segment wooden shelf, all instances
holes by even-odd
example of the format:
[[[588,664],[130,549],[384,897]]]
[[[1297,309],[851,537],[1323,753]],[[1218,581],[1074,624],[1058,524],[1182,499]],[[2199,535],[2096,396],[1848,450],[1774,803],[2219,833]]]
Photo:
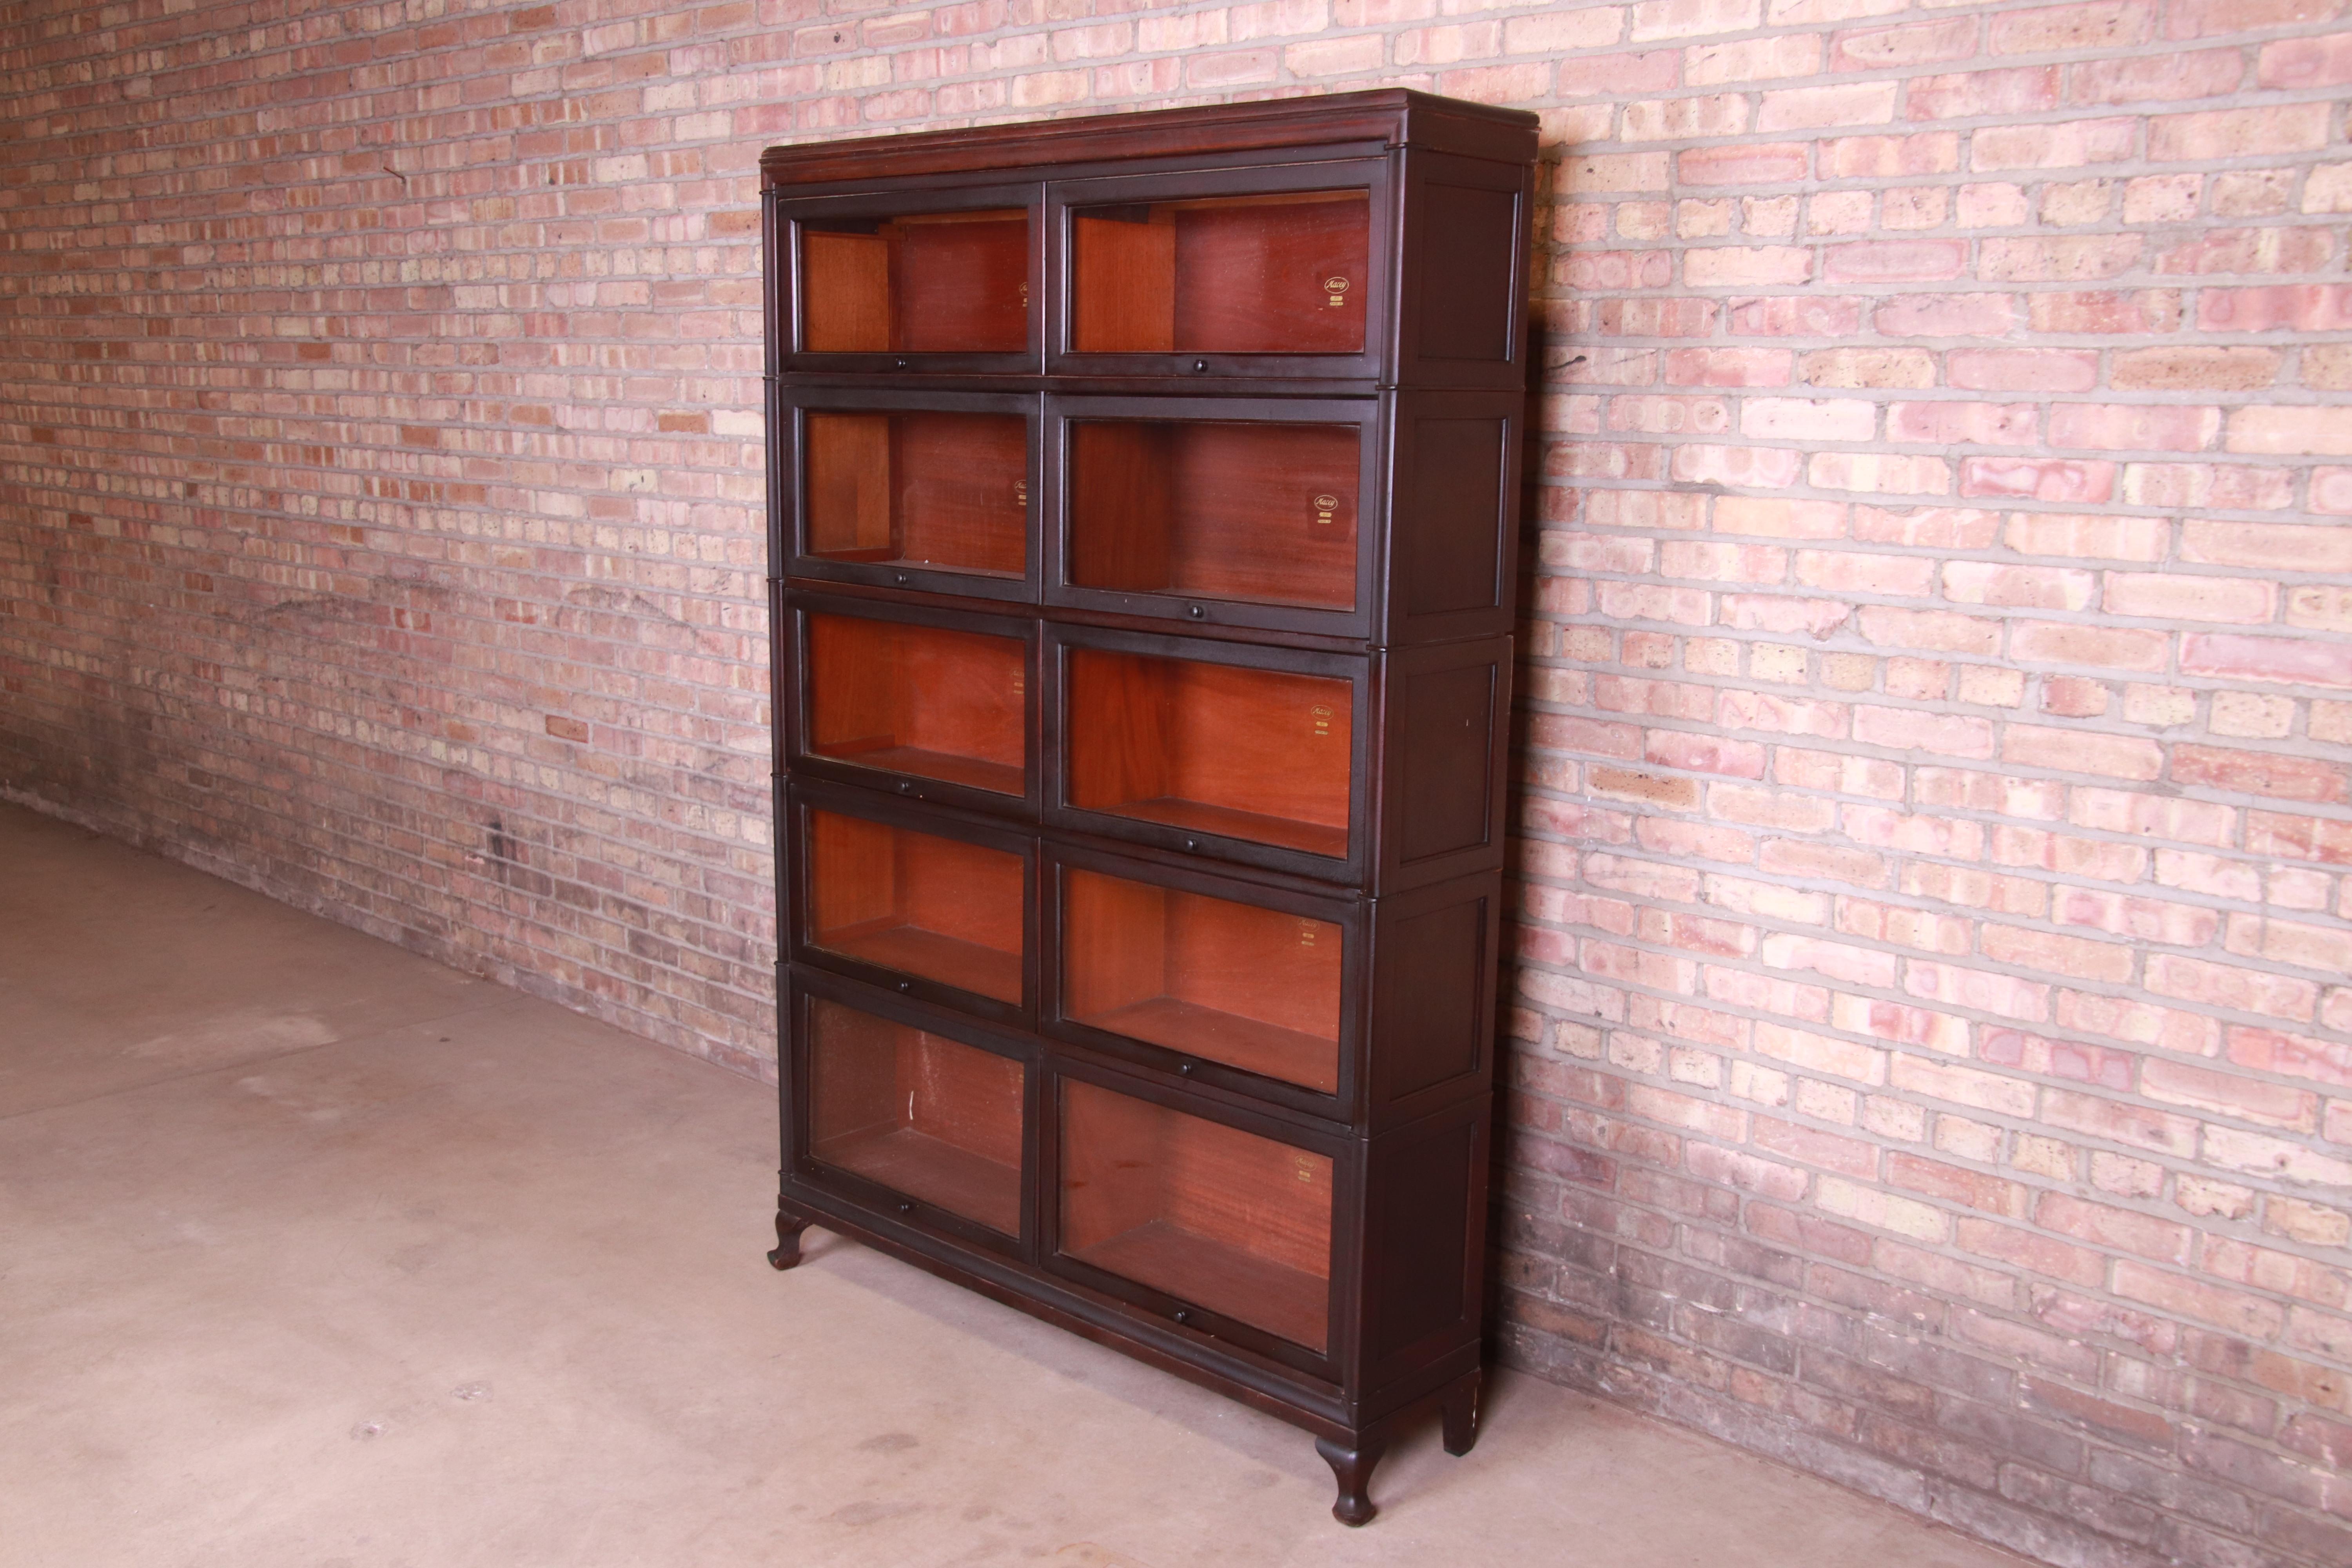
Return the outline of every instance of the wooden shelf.
[[[1019,1234],[1021,1173],[1018,1163],[1007,1164],[909,1127],[879,1133],[862,1133],[816,1145],[813,1152],[823,1162],[953,1212],[1006,1235]]]
[[[1358,425],[1082,419],[1068,426],[1069,546],[1066,578],[1076,586],[1346,611],[1356,607],[1361,429]]]
[[[1018,353],[1028,347],[1029,221],[1026,210],[1013,208],[901,216],[886,219],[845,219],[800,224],[803,309],[802,348],[808,353]]]
[[[1073,214],[1072,349],[1078,353],[1198,353],[1298,354],[1357,354],[1364,346],[1371,210],[1368,192],[1360,189],[1209,197],[1133,205],[1077,208]]]
[[[847,615],[808,614],[808,750],[815,755],[1012,795],[1026,793],[1025,644],[1018,638]]]
[[[1284,1027],[1164,995],[1076,1019],[1087,1025],[1244,1070],[1331,1093],[1337,1089],[1337,1040]]]
[[[1339,858],[1347,854],[1354,696],[1347,679],[1079,647],[1069,649],[1066,708],[1067,803],[1071,806]]]
[[[1088,1265],[1202,1305],[1295,1343],[1318,1348],[1324,1342],[1328,1314],[1329,1279],[1261,1258],[1237,1247],[1155,1220],[1066,1256]]]
[[[822,998],[809,1011],[810,1152],[814,1158],[1007,1235],[1018,1235],[1021,1173],[1025,1144],[1024,1069],[1018,1061]]]
[[[815,944],[851,959],[931,979],[982,995],[1018,1004],[1022,990],[1022,954],[950,937],[911,923],[878,925],[830,933]]]
[[[1061,1151],[1061,1248],[1065,1254],[1318,1352],[1328,1341],[1334,1163],[1327,1156],[1082,1081],[1064,1080]]]
[[[937,411],[844,411],[811,409],[803,415],[803,546],[810,555],[830,561],[891,563],[1018,580],[1026,572],[1029,421],[1019,415]]]
[[[1245,902],[1165,887],[1066,864],[1060,870],[1060,1004],[1065,1018],[1328,1094],[1337,1089],[1345,937],[1338,923]]]

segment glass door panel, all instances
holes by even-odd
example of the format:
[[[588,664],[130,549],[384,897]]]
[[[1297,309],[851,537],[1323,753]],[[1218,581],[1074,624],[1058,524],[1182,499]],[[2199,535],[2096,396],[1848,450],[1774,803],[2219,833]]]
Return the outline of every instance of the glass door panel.
[[[919,410],[847,411],[809,409],[803,416],[804,550],[812,556],[832,561],[919,566],[1018,579],[1025,573],[1028,512],[1028,421],[1018,415]]]
[[[1064,868],[1060,915],[1062,1015],[1072,1021],[1328,1094],[1337,1090],[1343,949],[1341,926],[1330,921],[1069,867]]]
[[[1014,208],[856,218],[803,219],[799,224],[802,293],[801,348],[807,353],[1021,353],[1028,348],[1029,214]]]
[[[1060,1251],[1072,1259],[1152,1288],[1318,1352],[1328,1348],[1334,1170],[1329,1157],[1073,1079],[1064,1079],[1061,1131]]]
[[[814,755],[1012,795],[1025,794],[1025,644],[1019,638],[843,615],[807,614],[808,749]]]
[[[870,1180],[1008,1236],[1018,1236],[1024,1137],[1024,1067],[1017,1061],[823,998],[814,998],[809,1010],[810,1153],[819,1162]]]
[[[809,810],[809,943],[823,950],[1014,1005],[1022,1001],[1024,863],[1019,855],[861,817],[814,809]]]
[[[1251,195],[1075,208],[1072,213],[1073,288],[1070,347],[1076,353],[1178,353],[1355,354],[1364,352],[1371,209],[1369,191],[1361,188]]]
[[[1072,647],[1067,655],[1067,805],[1337,858],[1348,854],[1353,692],[1348,679]]]
[[[1076,586],[1341,610],[1355,608],[1358,577],[1358,520],[1363,432],[1360,425],[1084,419],[1067,426],[1068,581]]]

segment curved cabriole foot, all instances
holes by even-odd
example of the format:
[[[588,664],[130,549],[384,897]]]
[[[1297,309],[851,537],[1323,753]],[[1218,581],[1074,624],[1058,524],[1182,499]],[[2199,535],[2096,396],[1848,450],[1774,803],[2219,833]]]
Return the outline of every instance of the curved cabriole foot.
[[[1344,1525],[1357,1528],[1370,1521],[1378,1511],[1368,1497],[1369,1479],[1382,1452],[1381,1445],[1358,1435],[1355,1447],[1348,1447],[1328,1438],[1318,1438],[1316,1448],[1332,1469],[1338,1483],[1338,1496],[1331,1512]]]
[[[780,1271],[791,1268],[802,1261],[801,1236],[812,1222],[780,1205],[775,1215],[775,1227],[779,1246],[765,1256],[772,1268]]]
[[[1458,1383],[1447,1393],[1442,1410],[1444,1448],[1449,1455],[1463,1456],[1470,1451],[1477,1437],[1482,1384],[1482,1373],[1473,1373]]]

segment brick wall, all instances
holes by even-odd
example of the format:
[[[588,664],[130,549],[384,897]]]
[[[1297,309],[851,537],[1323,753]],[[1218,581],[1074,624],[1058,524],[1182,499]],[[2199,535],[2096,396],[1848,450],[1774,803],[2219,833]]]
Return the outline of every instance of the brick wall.
[[[2352,300],[2347,0],[2101,0],[2061,6],[1897,0],[1649,0],[1609,5],[1285,0],[1265,5],[442,4],[32,0],[0,23],[0,789],[652,1036],[759,1071],[772,1050],[752,160],[763,143],[833,133],[1401,82],[1543,111],[1551,196],[1538,233],[1546,388],[1531,542],[1505,1345],[1515,1359],[2061,1564],[2343,1564],[2352,1552]]]

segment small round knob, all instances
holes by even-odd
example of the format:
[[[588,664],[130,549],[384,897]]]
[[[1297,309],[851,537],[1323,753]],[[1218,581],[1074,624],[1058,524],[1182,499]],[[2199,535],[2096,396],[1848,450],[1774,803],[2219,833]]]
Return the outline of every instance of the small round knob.
[[[898,792],[903,795],[909,795],[913,793],[914,786],[910,783],[902,781],[897,786]]]
[[[911,981],[902,980],[898,983],[898,990],[902,993],[908,993],[911,991]]]
[[[903,572],[894,573],[894,583],[903,585],[909,581],[908,575]]]
[[[1198,839],[1187,838],[1182,845],[1187,851],[1197,851],[1200,847]]]
[[[915,1205],[911,1202],[901,1202],[898,1205],[898,1211],[902,1214],[911,1214],[915,1208]]]
[[[1192,1320],[1192,1314],[1189,1310],[1180,1309],[1173,1313],[1174,1321],[1181,1324],[1189,1323]]]
[[[1180,1064],[1179,1068],[1180,1075],[1191,1077],[1194,1070],[1194,1064],[1188,1061]]]
[[[1193,362],[1192,370],[1196,373],[1204,373],[1209,369],[1208,362],[1204,359],[1197,359]]]
[[[1204,607],[1199,605],[1192,605],[1187,606],[1187,614],[1189,617],[1198,620],[1205,618],[1206,611]]]
[[[907,370],[909,365],[909,361],[902,357],[895,360],[894,368],[899,370]]]

